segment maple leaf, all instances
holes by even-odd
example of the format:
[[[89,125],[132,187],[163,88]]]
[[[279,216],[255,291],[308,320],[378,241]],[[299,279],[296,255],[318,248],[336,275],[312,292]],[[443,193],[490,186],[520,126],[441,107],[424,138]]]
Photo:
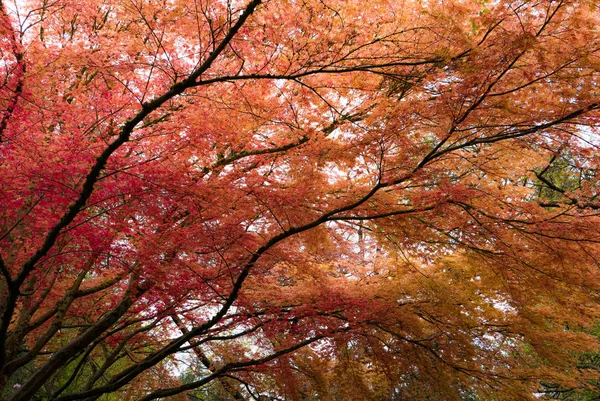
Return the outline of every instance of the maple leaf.
[[[185,0],[154,2],[103,0],[50,2],[29,0],[0,4],[0,384],[3,400],[86,400],[115,395],[133,400],[202,398],[213,392],[227,399],[351,400],[416,399],[536,399],[539,390],[587,388],[594,383],[595,364],[581,365],[597,352],[600,240],[598,162],[600,10],[592,1],[507,2],[327,1],[282,2]]]

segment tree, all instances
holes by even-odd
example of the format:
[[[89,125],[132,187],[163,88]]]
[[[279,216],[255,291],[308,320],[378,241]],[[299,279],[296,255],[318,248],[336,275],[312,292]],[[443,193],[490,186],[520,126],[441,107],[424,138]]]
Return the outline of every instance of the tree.
[[[576,368],[579,354],[597,349],[596,339],[587,329],[598,319],[598,155],[600,10],[594,1],[399,2],[294,1],[112,0],[4,1],[0,2],[0,202],[0,382],[5,400],[186,399],[205,399],[213,393],[233,399],[478,399],[530,399],[544,382],[569,388],[589,382],[593,371]]]

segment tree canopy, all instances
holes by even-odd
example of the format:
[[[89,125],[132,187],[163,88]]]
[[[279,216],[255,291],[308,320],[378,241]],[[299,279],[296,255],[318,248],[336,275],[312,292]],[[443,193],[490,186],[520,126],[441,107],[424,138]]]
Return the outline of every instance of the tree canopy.
[[[450,1],[386,0],[0,0],[0,398],[8,401],[135,400],[521,400],[597,394],[600,269],[599,166],[600,80],[600,8],[595,0],[454,0]]]

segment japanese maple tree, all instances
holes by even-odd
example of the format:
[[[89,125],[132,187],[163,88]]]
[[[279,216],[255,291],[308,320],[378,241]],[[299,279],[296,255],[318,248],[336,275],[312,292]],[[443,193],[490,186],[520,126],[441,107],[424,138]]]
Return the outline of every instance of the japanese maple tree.
[[[598,125],[600,121],[600,9],[594,0],[449,1],[231,0],[0,0],[0,384],[2,400],[210,399],[213,393],[224,399],[349,400],[441,399],[534,400],[544,388],[587,387],[598,371],[577,365],[583,353],[597,351],[600,239]]]

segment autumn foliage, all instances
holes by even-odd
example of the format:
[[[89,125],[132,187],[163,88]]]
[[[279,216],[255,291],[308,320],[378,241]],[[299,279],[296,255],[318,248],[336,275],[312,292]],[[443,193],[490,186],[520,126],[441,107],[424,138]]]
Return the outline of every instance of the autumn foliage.
[[[598,349],[600,270],[600,152],[600,9],[594,0],[487,1],[205,0],[1,0],[0,15],[0,400],[137,400],[526,400],[597,391],[599,364],[587,363]]]

